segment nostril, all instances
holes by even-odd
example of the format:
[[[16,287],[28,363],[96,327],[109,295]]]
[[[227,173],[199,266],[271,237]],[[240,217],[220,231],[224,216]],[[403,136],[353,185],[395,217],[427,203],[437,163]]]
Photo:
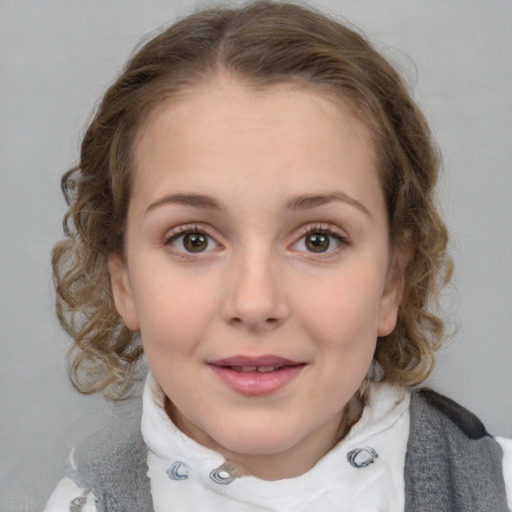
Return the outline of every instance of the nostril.
[[[249,329],[254,330],[277,327],[280,322],[280,319],[276,317],[270,317],[265,319],[259,320],[251,320],[240,316],[236,316],[230,319],[230,323],[235,326],[244,326]]]

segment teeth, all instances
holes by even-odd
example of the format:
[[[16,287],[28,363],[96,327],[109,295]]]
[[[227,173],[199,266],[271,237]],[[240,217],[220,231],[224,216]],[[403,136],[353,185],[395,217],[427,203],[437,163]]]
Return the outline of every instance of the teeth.
[[[279,366],[250,366],[246,367],[238,366],[234,366],[233,365],[232,370],[239,372],[245,373],[254,372],[256,371],[262,373],[266,373],[274,371],[279,368],[281,367]]]
[[[269,366],[263,367],[265,366],[261,366],[257,368],[257,371],[261,373],[265,373],[274,371],[279,367],[275,366]]]
[[[252,372],[256,371],[258,367],[255,366],[247,367],[236,366],[232,367],[233,370],[239,372]]]

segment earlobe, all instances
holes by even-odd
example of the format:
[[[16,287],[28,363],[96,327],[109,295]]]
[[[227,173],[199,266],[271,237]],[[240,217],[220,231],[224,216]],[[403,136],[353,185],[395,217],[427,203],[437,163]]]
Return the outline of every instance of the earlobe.
[[[393,263],[389,268],[385,286],[381,299],[377,333],[379,337],[388,336],[394,329],[398,319],[398,313],[402,298],[404,286],[405,258],[402,254],[395,254]]]
[[[139,329],[139,323],[129,277],[128,268],[120,255],[109,255],[108,265],[114,301],[117,311],[124,321],[129,330],[135,331]]]

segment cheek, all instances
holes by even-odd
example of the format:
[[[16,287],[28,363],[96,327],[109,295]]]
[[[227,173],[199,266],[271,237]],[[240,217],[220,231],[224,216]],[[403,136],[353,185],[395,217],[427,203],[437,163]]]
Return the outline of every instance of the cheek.
[[[303,324],[313,337],[327,349],[336,353],[341,357],[356,356],[373,352],[378,336],[379,309],[380,303],[380,280],[369,274],[366,267],[362,272],[352,272],[346,275],[340,275],[338,279],[332,279],[310,290],[308,294],[300,293]]]
[[[200,287],[192,280],[183,275],[174,275],[168,279],[162,275],[152,283],[145,282],[141,294],[136,297],[136,306],[139,313],[140,327],[143,344],[148,355],[155,352],[160,353],[164,352],[178,356],[180,352],[190,351],[202,338],[216,310],[216,298],[213,292],[213,285],[203,279]]]

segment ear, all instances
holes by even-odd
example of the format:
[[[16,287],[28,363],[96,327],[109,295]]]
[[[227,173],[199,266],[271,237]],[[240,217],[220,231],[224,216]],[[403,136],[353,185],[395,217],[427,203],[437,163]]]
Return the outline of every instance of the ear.
[[[398,317],[398,313],[402,298],[404,286],[406,259],[405,255],[396,250],[387,274],[385,286],[381,297],[377,333],[379,337],[387,336],[393,331],[396,325]]]
[[[120,255],[113,254],[108,257],[108,266],[110,277],[114,301],[117,310],[119,314],[123,319],[127,327],[133,331],[138,330],[140,327],[134,299],[130,282],[128,268]]]

